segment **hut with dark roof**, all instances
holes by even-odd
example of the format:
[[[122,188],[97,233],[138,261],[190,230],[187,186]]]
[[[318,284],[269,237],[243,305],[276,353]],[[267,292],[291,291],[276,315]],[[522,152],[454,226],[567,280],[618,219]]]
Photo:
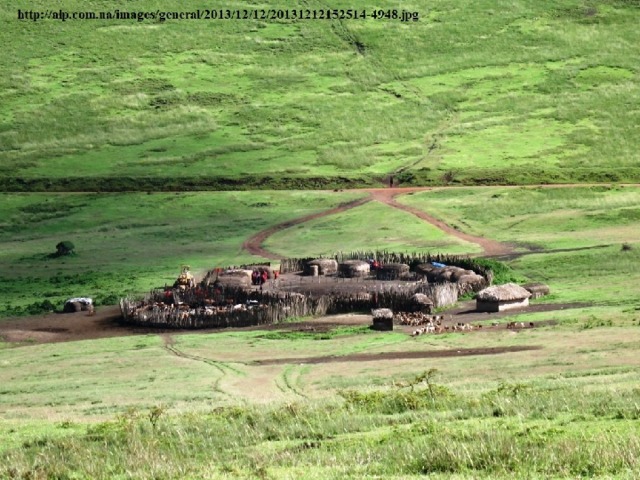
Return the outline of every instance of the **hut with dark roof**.
[[[476,310],[483,312],[497,312],[516,308],[520,308],[528,306],[531,293],[517,284],[509,283],[508,284],[490,287],[480,291],[476,296]]]

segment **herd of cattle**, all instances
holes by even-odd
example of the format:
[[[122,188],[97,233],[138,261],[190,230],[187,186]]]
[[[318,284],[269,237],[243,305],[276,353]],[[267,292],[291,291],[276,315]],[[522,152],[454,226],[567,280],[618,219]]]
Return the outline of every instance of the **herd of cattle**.
[[[460,322],[453,323],[449,317],[449,323],[446,323],[445,316],[428,314],[421,312],[399,312],[394,315],[394,323],[402,325],[418,327],[412,331],[412,336],[416,336],[426,334],[436,334],[452,332],[459,332],[470,331],[484,328],[481,323],[475,324]],[[512,330],[528,328],[533,328],[535,323],[531,322],[527,323],[521,322],[507,322],[506,328]],[[498,322],[492,322],[488,328],[497,327],[500,325]]]

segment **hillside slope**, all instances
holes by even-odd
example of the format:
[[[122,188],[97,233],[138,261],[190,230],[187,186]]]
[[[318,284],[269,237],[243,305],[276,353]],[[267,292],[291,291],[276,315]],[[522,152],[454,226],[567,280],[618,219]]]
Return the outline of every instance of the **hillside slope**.
[[[374,184],[392,175],[404,184],[481,183],[524,183],[640,180],[640,138],[632,133],[640,118],[638,5],[637,1],[609,0],[593,4],[575,0],[533,2],[486,0],[472,2],[435,0],[429,3],[376,1],[376,7],[416,13],[419,21],[385,19],[205,20],[19,20],[27,11],[52,10],[51,1],[19,0],[0,6],[2,54],[0,84],[0,190],[117,190],[201,188],[306,188]],[[60,0],[53,12],[175,12],[211,8],[205,4],[168,0],[129,4],[105,0]],[[376,10],[367,2],[299,1],[286,8],[287,16],[315,14],[328,8],[353,8],[370,16]],[[268,5],[229,1],[225,8],[251,11]]]

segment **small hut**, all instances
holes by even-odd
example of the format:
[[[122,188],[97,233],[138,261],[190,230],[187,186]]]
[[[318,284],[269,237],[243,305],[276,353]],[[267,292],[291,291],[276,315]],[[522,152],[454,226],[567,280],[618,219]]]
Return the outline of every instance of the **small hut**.
[[[304,271],[306,275],[312,275],[312,273],[315,269],[312,267],[317,267],[317,275],[329,275],[336,274],[338,270],[338,263],[335,259],[327,258],[319,258],[307,262],[304,266]]]
[[[528,291],[531,295],[530,299],[535,299],[549,294],[551,292],[547,284],[541,283],[530,283],[521,286]]]
[[[338,265],[338,270],[339,274],[343,277],[351,278],[368,276],[370,272],[370,266],[368,262],[360,260],[346,260]]]
[[[433,313],[434,303],[427,295],[420,293],[415,293],[411,298],[411,304],[413,312],[421,312],[429,314]]]
[[[393,313],[391,309],[385,308],[372,310],[373,319],[372,330],[387,331],[393,330]]]
[[[219,273],[215,279],[215,283],[221,286],[228,287],[233,287],[242,288],[251,286],[251,278],[252,270],[237,269],[239,270],[233,270],[227,270]]]
[[[63,313],[71,313],[83,311],[91,311],[93,308],[93,299],[86,297],[80,297],[76,298],[71,298],[66,301],[63,307]]]
[[[517,308],[525,307],[529,305],[530,292],[516,284],[509,283],[504,285],[494,286],[485,289],[479,292],[476,296],[476,310],[483,312],[497,312]]]
[[[391,280],[406,279],[409,275],[410,268],[409,265],[401,263],[388,263],[380,266],[376,271],[376,278],[379,280]]]

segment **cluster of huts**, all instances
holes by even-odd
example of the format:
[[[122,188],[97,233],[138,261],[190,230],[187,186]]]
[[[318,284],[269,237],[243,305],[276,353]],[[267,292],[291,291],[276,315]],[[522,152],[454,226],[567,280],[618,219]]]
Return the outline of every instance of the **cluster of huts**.
[[[253,265],[211,270],[200,284],[176,292],[168,289],[153,294],[145,302],[122,301],[121,306],[125,320],[140,323],[168,326],[175,321],[179,327],[205,328],[209,326],[278,322],[289,316],[372,310],[374,315],[374,329],[393,329],[394,311],[433,313],[434,308],[454,304],[460,295],[471,291],[476,292],[477,310],[491,312],[527,306],[530,298],[548,293],[548,288],[541,284],[487,286],[492,282],[485,272],[420,258],[410,262],[401,257],[391,257],[392,261],[382,262],[371,259],[348,258],[339,260],[335,258],[316,258],[287,264],[300,268],[295,274],[311,277],[331,277],[387,281],[392,280],[399,281],[386,290],[361,290],[312,297],[310,293],[280,290],[277,285],[269,285],[272,289],[258,292],[252,288],[252,278],[258,272],[270,280],[277,280],[279,271],[275,271],[271,265]],[[250,300],[243,292],[260,293],[259,297]],[[261,308],[246,308],[248,302]],[[469,267],[470,262],[459,262]],[[364,283],[357,279],[355,285]]]
[[[339,262],[332,258],[319,258],[304,262],[304,274],[312,276],[323,276],[336,275],[347,278],[372,277],[378,280],[401,280],[424,279],[432,283],[449,282],[479,286],[486,285],[487,279],[475,271],[456,266],[449,266],[437,262],[425,263],[419,263],[412,269],[409,264],[398,262],[380,263],[373,259],[368,260],[350,259]]]

